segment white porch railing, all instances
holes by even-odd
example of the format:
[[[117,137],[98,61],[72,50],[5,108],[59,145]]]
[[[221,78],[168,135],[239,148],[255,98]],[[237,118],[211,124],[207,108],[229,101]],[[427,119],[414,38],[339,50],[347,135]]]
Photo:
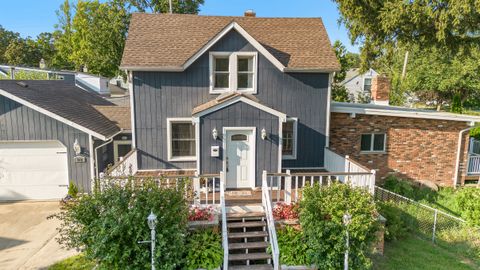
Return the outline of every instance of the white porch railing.
[[[467,174],[471,175],[475,175],[480,174],[480,155],[473,154],[469,154],[468,161],[468,169]]]
[[[192,200],[192,203],[199,205],[213,205],[220,206],[221,187],[221,174],[206,174],[204,175],[193,176],[177,175],[169,175],[153,177],[125,176],[114,176],[110,175],[102,178],[98,181],[100,191],[102,191],[106,188],[112,185],[116,185],[123,186],[130,185],[133,187],[142,186],[143,182],[148,181],[155,181],[157,185],[167,188],[180,188],[182,184],[185,189],[187,198]]]
[[[273,261],[273,270],[280,270],[279,252],[280,254],[277,238],[274,219],[273,216],[273,210],[271,202],[270,191],[267,181],[267,172],[263,170],[262,181],[262,204],[266,215],[268,231]]]
[[[225,193],[225,176],[224,172],[220,172],[220,208],[222,219],[222,243],[224,255],[223,260],[223,268],[224,270],[228,270],[228,257],[229,253],[228,242],[227,219],[226,214]]]
[[[367,172],[330,172],[308,173],[291,173],[289,169],[285,173],[268,173],[264,171],[263,180],[267,182],[267,186],[271,195],[272,201],[277,202],[284,202],[288,204],[294,202],[298,202],[301,198],[303,188],[317,184],[321,186],[326,185],[330,185],[334,180],[342,183],[351,185],[353,187],[366,189],[373,195],[375,184],[375,171]]]
[[[128,153],[116,164],[110,168],[106,173],[110,176],[116,177],[121,176],[132,176],[136,174],[138,170],[137,155],[137,149],[133,149]]]

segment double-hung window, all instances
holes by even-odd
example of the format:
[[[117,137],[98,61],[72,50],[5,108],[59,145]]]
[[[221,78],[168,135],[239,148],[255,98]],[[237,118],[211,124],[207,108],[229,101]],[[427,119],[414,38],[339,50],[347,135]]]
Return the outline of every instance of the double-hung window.
[[[229,91],[239,91],[251,93],[256,93],[257,67],[257,52],[210,52],[210,93],[214,94],[218,94]]]
[[[364,78],[363,91],[366,92],[371,92],[372,80],[372,78]]]
[[[295,118],[288,118],[286,122],[282,124],[282,153],[283,159],[294,159],[296,158],[297,144],[297,124],[298,120]]]
[[[168,154],[169,160],[196,160],[196,140],[195,127],[190,119],[168,119],[168,128],[167,132],[169,141],[168,142]]]
[[[385,152],[386,150],[386,134],[382,133],[378,134],[379,133],[373,133],[371,134],[362,134],[361,137],[361,151],[364,152]]]

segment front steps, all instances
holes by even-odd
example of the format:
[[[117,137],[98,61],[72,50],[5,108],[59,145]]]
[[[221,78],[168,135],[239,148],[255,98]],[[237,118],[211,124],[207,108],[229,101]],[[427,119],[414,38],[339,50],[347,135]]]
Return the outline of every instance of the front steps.
[[[271,255],[266,251],[269,246],[269,242],[266,218],[262,208],[260,207],[254,207],[255,210],[262,210],[253,212],[243,209],[238,209],[232,208],[228,210],[227,217],[228,243],[229,254],[228,258],[229,262],[229,269],[237,270],[248,269],[268,270],[273,269]]]

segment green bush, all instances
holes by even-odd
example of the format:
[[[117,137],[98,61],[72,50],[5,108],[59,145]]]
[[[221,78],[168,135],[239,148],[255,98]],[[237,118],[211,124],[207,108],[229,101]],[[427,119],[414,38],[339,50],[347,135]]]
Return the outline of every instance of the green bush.
[[[347,185],[335,183],[327,187],[320,187],[316,185],[312,187],[305,188],[303,194],[303,199],[300,204],[300,221],[308,247],[307,254],[310,263],[315,265],[320,269],[339,269],[343,268],[343,263],[345,248],[346,231],[342,219],[344,214],[348,212],[352,217],[351,223],[348,225],[348,229],[350,237],[350,249],[349,264],[351,269],[367,269],[371,267],[371,261],[368,257],[372,242],[376,239],[375,233],[378,227],[377,218],[377,211],[372,196],[365,190],[356,188],[352,188]]]
[[[68,195],[72,197],[73,198],[77,197],[78,193],[78,188],[73,181],[70,181],[68,188]]]
[[[480,127],[476,127],[470,130],[470,136],[476,138],[474,139],[480,140]]]
[[[414,200],[419,201],[423,201],[429,203],[436,201],[438,196],[437,192],[427,187],[423,187],[415,186],[411,181],[403,180],[391,175],[387,177],[383,185],[384,188],[393,192]]]
[[[189,233],[186,244],[185,248],[186,254],[186,269],[196,269],[200,268],[209,269],[214,269],[222,265],[223,261],[223,255],[222,240],[221,235],[218,228],[214,229],[206,229],[194,231]]]
[[[145,180],[142,187],[134,187],[127,183],[124,188],[116,186],[105,189],[102,193],[96,192],[90,195],[80,196],[63,204],[61,213],[55,216],[61,220],[59,243],[67,247],[82,249],[87,259],[95,260],[99,265],[99,269],[145,269],[150,267],[150,246],[146,244],[139,244],[138,241],[150,240],[150,230],[145,220],[151,210],[158,216],[155,259],[156,269],[176,269],[182,264],[186,229],[188,208],[184,196],[185,192],[181,189],[158,187],[156,182]]]
[[[90,270],[94,269],[95,265],[93,262],[85,258],[84,254],[79,254],[56,263],[48,268],[48,270]]]
[[[309,263],[307,255],[308,247],[302,230],[298,230],[290,226],[286,226],[278,230],[277,231],[277,239],[280,251],[280,260],[281,264],[293,266],[298,265],[308,265]]]
[[[468,223],[468,224],[476,226],[480,226],[480,189],[470,188],[462,188],[457,192],[456,201],[458,206],[461,211],[461,215]]]
[[[409,231],[406,220],[407,218],[404,213],[398,205],[392,202],[379,202],[377,205],[379,209],[379,213],[386,219],[385,230],[385,240],[389,241],[401,239],[407,236]]]

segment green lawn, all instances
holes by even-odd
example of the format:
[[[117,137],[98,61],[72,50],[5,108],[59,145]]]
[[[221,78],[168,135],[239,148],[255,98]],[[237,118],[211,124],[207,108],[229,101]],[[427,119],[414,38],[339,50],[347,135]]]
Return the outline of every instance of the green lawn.
[[[81,254],[74,256],[66,259],[62,261],[56,263],[47,269],[50,270],[90,270],[94,268],[95,264],[88,260]]]
[[[430,242],[413,236],[390,243],[386,243],[384,256],[377,255],[373,257],[373,261],[374,265],[373,269],[378,270],[395,270],[399,269],[420,270],[462,270],[479,269],[480,265],[475,265],[475,263],[468,259],[459,257],[440,247],[434,245]]]

